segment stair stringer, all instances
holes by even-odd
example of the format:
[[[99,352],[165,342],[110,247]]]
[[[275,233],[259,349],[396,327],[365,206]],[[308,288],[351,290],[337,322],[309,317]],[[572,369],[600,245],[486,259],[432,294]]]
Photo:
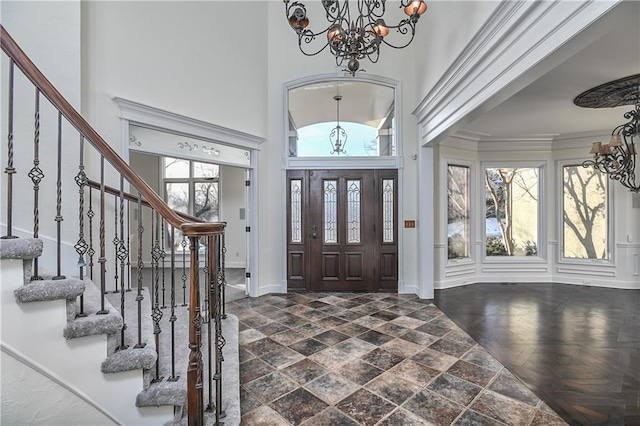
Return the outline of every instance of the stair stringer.
[[[139,369],[117,373],[103,374],[100,369],[101,365],[107,354],[107,335],[86,336],[69,340],[64,339],[62,333],[67,323],[67,308],[65,300],[58,300],[17,304],[13,291],[24,284],[23,260],[19,259],[2,259],[0,266],[1,277],[0,296],[1,328],[1,340],[17,352],[32,360],[64,381],[65,387],[78,395],[85,395],[90,401],[125,425],[156,425],[165,423],[174,417],[172,406],[154,407],[135,407],[136,398],[143,385],[143,371]],[[59,413],[61,422],[65,424],[75,424],[75,413]],[[38,401],[25,401],[24,408],[29,409]],[[2,370],[2,382],[9,379]]]

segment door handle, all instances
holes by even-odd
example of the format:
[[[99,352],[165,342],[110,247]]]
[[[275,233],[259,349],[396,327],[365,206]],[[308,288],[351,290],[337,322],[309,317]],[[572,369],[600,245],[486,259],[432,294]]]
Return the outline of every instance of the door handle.
[[[311,235],[312,239],[317,239],[318,235],[317,237],[317,232],[314,231],[317,231],[317,226],[315,225],[312,226],[312,231],[313,231]]]

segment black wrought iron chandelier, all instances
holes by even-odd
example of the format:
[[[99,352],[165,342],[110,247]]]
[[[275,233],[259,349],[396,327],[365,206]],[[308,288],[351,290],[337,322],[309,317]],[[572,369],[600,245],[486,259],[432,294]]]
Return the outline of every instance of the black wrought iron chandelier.
[[[619,125],[613,129],[609,143],[594,142],[590,152],[593,156],[593,160],[588,160],[581,163],[585,167],[591,167],[606,174],[612,179],[618,181],[632,192],[640,193],[640,184],[636,182],[636,173],[640,173],[638,169],[636,141],[640,138],[640,74],[609,82],[586,91],[574,99],[575,104],[582,107],[596,108],[615,107],[625,105],[634,105],[634,109],[625,113],[623,117],[629,121]]]
[[[330,131],[329,138],[332,148],[331,154],[347,154],[344,148],[346,144],[347,140],[347,134],[345,130],[340,125],[340,102],[343,96],[337,95],[332,98],[336,101],[337,106],[336,121],[336,126]]]
[[[285,12],[290,25],[297,32],[299,48],[304,55],[313,56],[328,48],[335,57],[337,66],[341,66],[347,61],[346,70],[353,76],[360,68],[360,60],[367,59],[374,63],[378,61],[382,44],[398,49],[408,46],[414,39],[416,25],[421,15],[427,11],[427,4],[422,0],[399,0],[400,6],[408,17],[403,19],[396,25],[387,25],[383,17],[386,10],[386,0],[357,0],[357,16],[351,16],[348,0],[321,0],[328,24],[324,30],[317,32],[307,29],[310,21],[307,15],[306,5],[297,1],[283,0],[285,5]],[[399,45],[392,44],[385,39],[392,29],[396,29],[399,34],[409,39],[403,44]],[[311,48],[312,44],[319,47]]]

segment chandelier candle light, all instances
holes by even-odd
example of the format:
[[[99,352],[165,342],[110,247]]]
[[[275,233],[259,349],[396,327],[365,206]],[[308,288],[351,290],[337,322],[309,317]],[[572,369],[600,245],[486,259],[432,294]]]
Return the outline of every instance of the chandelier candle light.
[[[360,68],[360,60],[367,59],[374,63],[378,61],[382,43],[398,50],[407,46],[414,40],[416,25],[421,15],[427,11],[427,4],[421,0],[399,0],[400,6],[408,17],[403,19],[396,25],[387,25],[383,17],[386,10],[386,0],[357,0],[357,9],[358,15],[352,17],[349,6],[350,1],[328,0],[321,1],[329,25],[323,30],[316,33],[307,28],[310,22],[305,5],[297,1],[283,0],[285,5],[285,12],[290,25],[297,33],[299,47],[303,54],[310,56],[316,55],[329,47],[329,51],[335,56],[337,66],[341,66],[347,61],[346,70],[353,76]],[[408,36],[408,41],[400,46],[389,43],[386,38],[392,29],[396,29],[402,36]],[[306,51],[316,39],[326,39],[317,50]]]
[[[634,105],[634,109],[625,113],[623,117],[629,121],[619,125],[613,129],[609,143],[594,142],[590,152],[593,156],[593,160],[588,160],[581,163],[585,167],[592,167],[601,172],[608,174],[611,179],[618,181],[632,192],[640,193],[640,184],[636,182],[637,162],[637,150],[636,141],[640,136],[640,74],[609,82],[586,91],[575,98],[574,103],[579,106],[593,108],[615,107],[625,105]]]

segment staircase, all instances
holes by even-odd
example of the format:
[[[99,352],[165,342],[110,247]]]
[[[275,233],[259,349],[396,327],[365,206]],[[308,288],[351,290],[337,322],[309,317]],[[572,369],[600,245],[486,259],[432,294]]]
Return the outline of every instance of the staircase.
[[[9,60],[8,89],[2,91],[8,105],[6,159],[1,190],[7,201],[2,220],[3,235],[0,240],[2,401],[0,424],[52,424],[79,425],[240,424],[238,372],[238,321],[233,315],[224,315],[224,223],[209,223],[173,210],[126,164],[49,82],[0,25],[0,42]],[[14,72],[17,67],[36,88],[32,147],[13,144],[14,104],[27,103],[14,98]],[[58,136],[43,138],[57,153],[56,177],[49,178],[40,167],[40,100],[47,101],[57,110]],[[64,145],[65,153],[76,153],[77,163],[62,154],[62,119],[79,131],[78,146]],[[31,206],[33,232],[24,230],[25,217],[14,218],[15,205]],[[55,238],[40,235],[40,217],[55,218]],[[77,189],[71,197],[62,176],[71,168],[78,171],[72,182]],[[68,212],[72,205],[77,223],[65,228],[63,211]],[[85,158],[91,158],[98,167],[85,167]],[[108,185],[109,176],[118,176],[113,187]],[[24,168],[26,156],[32,158],[30,168]],[[17,218],[23,229],[13,226]],[[50,194],[55,194],[55,203],[50,203]],[[42,265],[54,265],[48,272]],[[43,251],[43,241],[51,242]]]

